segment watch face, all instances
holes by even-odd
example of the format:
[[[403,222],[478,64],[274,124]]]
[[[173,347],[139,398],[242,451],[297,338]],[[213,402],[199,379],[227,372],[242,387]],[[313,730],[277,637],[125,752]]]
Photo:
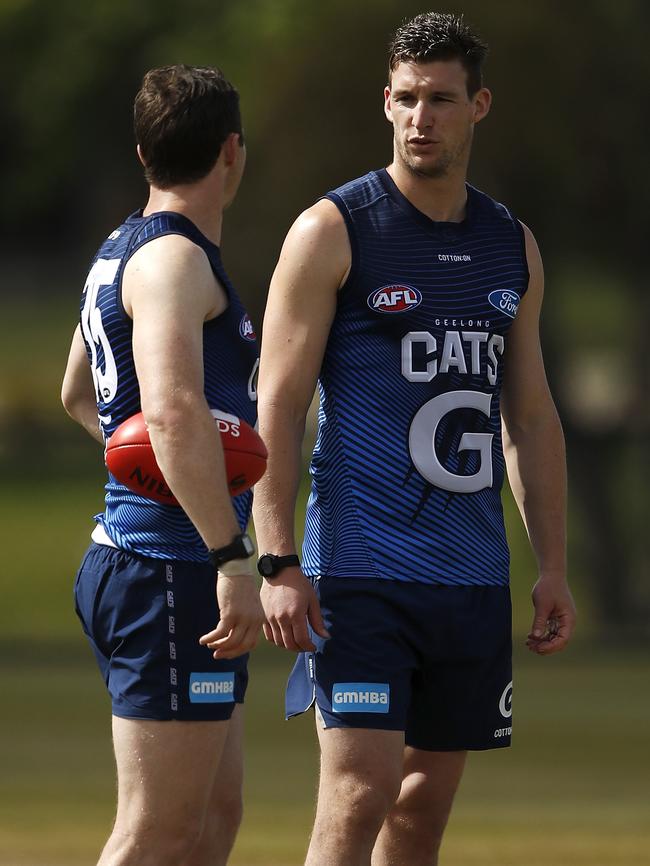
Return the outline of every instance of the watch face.
[[[274,571],[273,556],[266,554],[261,556],[258,562],[258,569],[261,575],[265,577],[273,575]]]
[[[254,545],[251,538],[246,534],[242,535],[242,540],[243,546],[245,551],[248,556],[252,555],[254,552]]]

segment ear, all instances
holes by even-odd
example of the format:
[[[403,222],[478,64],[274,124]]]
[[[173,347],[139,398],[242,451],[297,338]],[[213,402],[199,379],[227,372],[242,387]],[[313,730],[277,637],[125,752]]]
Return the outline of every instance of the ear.
[[[384,90],[384,112],[386,117],[391,124],[393,123],[392,113],[391,106],[391,92],[390,87],[391,86],[387,85]]]
[[[137,153],[139,160],[144,167],[146,168],[146,164],[144,159],[140,145],[138,144],[136,150],[137,148]]]
[[[228,135],[222,146],[222,152],[225,165],[228,167],[235,163],[238,155],[238,151],[242,146],[240,141],[241,137],[239,133],[235,133],[233,132]]]
[[[492,101],[492,93],[486,88],[481,88],[475,95],[473,98],[474,108],[474,123],[480,122],[488,113],[490,109]]]

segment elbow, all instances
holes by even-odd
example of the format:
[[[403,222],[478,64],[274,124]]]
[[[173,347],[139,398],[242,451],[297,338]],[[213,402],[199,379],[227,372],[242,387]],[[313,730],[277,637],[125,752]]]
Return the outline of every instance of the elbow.
[[[192,424],[197,415],[204,415],[208,409],[207,403],[204,397],[198,398],[193,395],[179,395],[174,393],[149,399],[142,397],[141,406],[143,415],[146,425],[150,432],[165,436],[174,434],[188,424]]]
[[[83,401],[81,399],[79,394],[64,381],[61,390],[61,402],[64,409],[70,418],[77,421],[79,418]]]

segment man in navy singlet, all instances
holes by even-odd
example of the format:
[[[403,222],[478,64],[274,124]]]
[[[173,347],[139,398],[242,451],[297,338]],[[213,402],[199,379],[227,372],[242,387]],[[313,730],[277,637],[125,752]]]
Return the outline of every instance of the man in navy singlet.
[[[576,615],[565,577],[565,463],[562,431],[546,382],[538,335],[543,266],[532,234],[504,207],[466,182],[474,126],[488,114],[491,97],[480,76],[486,46],[454,15],[428,12],[398,29],[391,50],[384,111],[394,130],[393,162],[331,192],[300,216],[288,234],[272,282],[265,320],[260,375],[260,430],[271,452],[267,473],[256,489],[254,515],[259,545],[267,639],[299,654],[287,688],[287,716],[315,707],[322,758],[317,814],[306,863],[318,866],[433,866],[468,751],[509,746],[512,729],[511,623],[508,556],[500,494],[506,467],[539,564],[529,648],[542,656],[563,649],[572,632]],[[310,470],[312,479],[301,562],[297,556],[293,526],[305,417],[317,381],[320,395],[318,435]]]
[[[111,695],[118,792],[116,824],[99,860],[100,866],[178,866],[218,866],[226,863],[240,822],[242,771],[242,708],[247,682],[247,654],[257,640],[263,614],[249,558],[254,549],[246,533],[252,494],[229,498],[220,436],[211,409],[256,423],[257,344],[246,313],[222,266],[219,248],[224,210],[236,195],[245,162],[238,94],[218,69],[176,66],[148,71],[135,101],[135,130],[139,154],[150,188],[147,205],[110,233],[93,260],[81,298],[80,323],[74,334],[61,394],[67,412],[103,445],[123,421],[142,410],[159,467],[181,507],[161,504],[134,494],[109,474],[104,513],[100,515],[75,583],[76,609]]]

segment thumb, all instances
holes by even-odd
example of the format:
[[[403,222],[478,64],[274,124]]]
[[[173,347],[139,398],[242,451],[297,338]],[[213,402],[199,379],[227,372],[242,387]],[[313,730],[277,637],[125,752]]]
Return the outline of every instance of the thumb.
[[[321,614],[320,607],[317,599],[313,597],[309,605],[307,614],[309,623],[314,632],[316,632],[321,637],[326,638],[330,637]]]
[[[540,605],[535,607],[535,613],[532,628],[532,635],[536,638],[540,638],[545,634],[549,617],[551,613],[551,607],[547,605]]]
[[[214,630],[200,637],[199,642],[200,644],[205,645],[209,643],[212,643],[218,639],[221,639],[227,636],[230,632],[232,627],[229,622],[222,618],[217,625]]]

